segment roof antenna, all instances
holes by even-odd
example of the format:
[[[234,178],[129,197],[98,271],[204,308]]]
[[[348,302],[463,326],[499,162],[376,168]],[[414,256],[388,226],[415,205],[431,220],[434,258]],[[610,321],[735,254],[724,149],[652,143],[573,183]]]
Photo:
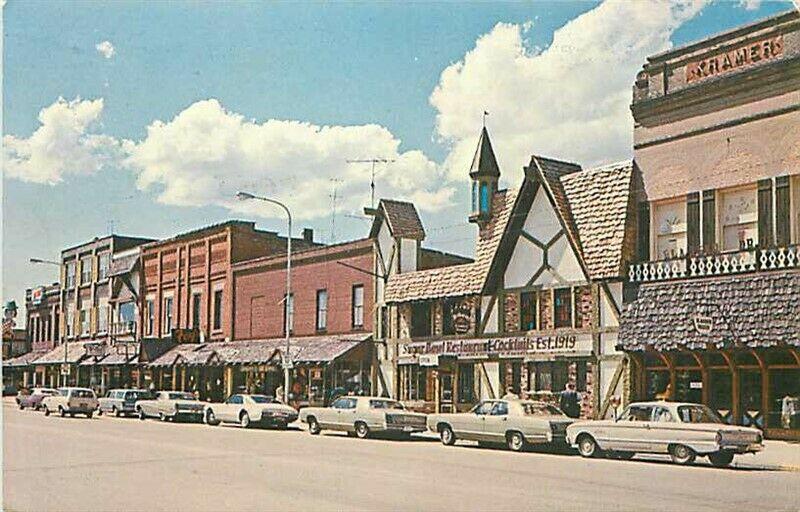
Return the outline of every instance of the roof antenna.
[[[346,160],[347,163],[371,163],[371,179],[370,183],[371,197],[371,201],[370,205],[374,210],[375,204],[375,174],[376,176],[375,167],[375,163],[391,163],[396,161],[395,159],[391,159],[383,158],[377,157],[379,158],[363,159],[354,159]]]
[[[344,181],[337,178],[330,178],[330,182],[332,183],[333,190],[329,197],[331,197],[331,220],[330,243],[332,244],[336,242],[335,228],[336,206],[337,201],[338,197],[338,185]]]

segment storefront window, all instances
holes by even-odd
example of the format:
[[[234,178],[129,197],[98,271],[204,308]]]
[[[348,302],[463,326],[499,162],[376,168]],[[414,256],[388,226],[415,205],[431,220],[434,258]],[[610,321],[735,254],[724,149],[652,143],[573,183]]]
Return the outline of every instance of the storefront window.
[[[762,409],[762,376],[760,370],[743,370],[739,372],[740,384],[740,405],[741,425],[760,428],[764,428],[764,415]]]
[[[400,367],[401,379],[401,400],[426,400],[427,394],[427,369],[418,365],[405,365]]]
[[[676,372],[676,387],[673,399],[676,401],[696,403],[702,403],[702,373],[698,370],[680,370]]]
[[[709,406],[727,423],[732,423],[732,379],[730,371],[726,369],[711,369],[709,372]]]
[[[537,329],[537,317],[536,313],[537,309],[537,296],[536,292],[524,292],[520,294],[520,330],[524,331],[528,331]]]
[[[474,380],[475,367],[473,363],[458,364],[458,403],[473,403],[475,400],[475,378]]]
[[[646,400],[653,400],[664,394],[667,390],[670,382],[670,375],[668,370],[648,370],[646,374]]]
[[[800,429],[800,369],[775,369],[769,371],[769,398],[768,427],[784,429]]]
[[[561,392],[565,387],[569,379],[569,368],[570,362],[566,361],[554,361],[552,362],[544,362],[530,363],[529,368],[529,374],[530,388],[534,391],[549,391],[555,393]],[[585,361],[583,364],[583,372],[582,383],[577,382],[577,391],[585,391]]]

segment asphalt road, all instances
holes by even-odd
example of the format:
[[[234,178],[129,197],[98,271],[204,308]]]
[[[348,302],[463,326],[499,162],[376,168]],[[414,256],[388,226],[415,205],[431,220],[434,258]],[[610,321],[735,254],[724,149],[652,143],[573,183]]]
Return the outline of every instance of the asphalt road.
[[[245,430],[234,426],[211,427],[199,424],[179,424],[111,418],[62,418],[16,409],[6,401],[3,408],[3,487],[4,511],[176,510],[230,510],[492,510],[672,510],[688,511],[723,510],[800,510],[800,474],[767,470],[717,469],[705,466],[679,467],[664,462],[589,460],[570,455],[543,453],[516,453],[467,445],[448,448],[435,441],[360,440],[335,433],[313,437],[302,431]]]

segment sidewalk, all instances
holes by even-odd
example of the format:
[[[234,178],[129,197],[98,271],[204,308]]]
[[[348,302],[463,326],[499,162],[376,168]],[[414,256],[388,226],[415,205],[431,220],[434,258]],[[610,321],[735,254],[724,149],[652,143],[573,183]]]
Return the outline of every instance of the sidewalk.
[[[779,470],[800,472],[800,442],[791,442],[775,440],[767,440],[763,442],[765,447],[762,452],[754,455],[739,455],[734,459],[733,466],[737,467],[748,468],[773,469]]]

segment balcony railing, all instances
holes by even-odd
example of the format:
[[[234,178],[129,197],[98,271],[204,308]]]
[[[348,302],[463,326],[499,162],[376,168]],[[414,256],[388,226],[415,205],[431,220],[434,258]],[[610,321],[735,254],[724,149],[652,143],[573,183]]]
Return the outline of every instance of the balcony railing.
[[[800,268],[800,244],[791,246],[762,249],[756,248],[751,248],[733,252],[690,256],[632,264],[629,266],[628,275],[630,282],[644,282],[661,281],[686,278],[718,276],[761,271],[777,270],[795,268]]]
[[[136,330],[135,327],[135,322],[131,321],[125,321],[121,322],[116,322],[112,324],[111,333],[113,335],[134,335]]]

